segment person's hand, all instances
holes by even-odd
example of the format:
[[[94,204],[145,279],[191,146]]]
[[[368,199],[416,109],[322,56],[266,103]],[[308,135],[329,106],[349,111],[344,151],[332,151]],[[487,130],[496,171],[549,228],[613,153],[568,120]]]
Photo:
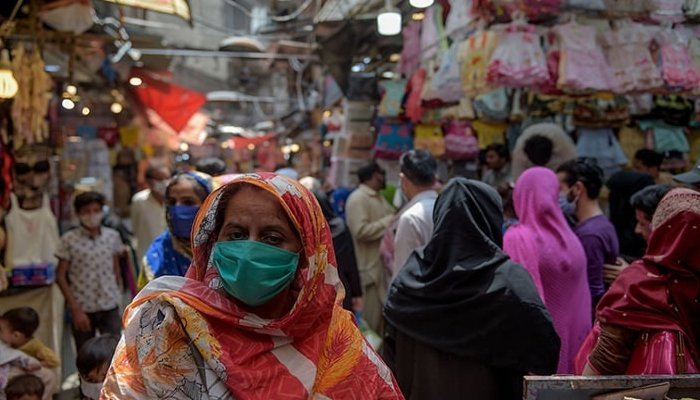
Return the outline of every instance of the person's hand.
[[[363,308],[363,301],[362,297],[353,297],[352,300],[352,308],[354,312],[362,312]]]
[[[78,331],[87,332],[91,331],[91,324],[89,319],[86,313],[79,309],[77,310],[72,310],[72,316],[73,324],[74,328]]]
[[[604,265],[604,280],[606,284],[611,285],[623,270],[629,266],[627,262],[621,258],[618,257],[615,264],[608,264]]]
[[[37,371],[41,369],[41,364],[37,361],[32,360],[32,361],[27,363],[22,369],[23,369],[27,372],[32,372]]]

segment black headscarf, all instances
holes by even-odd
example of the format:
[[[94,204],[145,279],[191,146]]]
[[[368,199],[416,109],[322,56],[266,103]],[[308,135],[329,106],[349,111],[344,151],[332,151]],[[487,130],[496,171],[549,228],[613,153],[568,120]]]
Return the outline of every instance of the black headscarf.
[[[630,202],[633,195],[648,186],[654,185],[655,181],[651,175],[646,174],[634,171],[622,171],[613,175],[606,184],[610,190],[609,202],[610,208],[610,219],[616,230],[619,240],[621,254],[629,257],[640,258],[644,255],[644,251],[646,246],[644,239],[635,233],[636,220],[635,217],[635,211]]]
[[[434,212],[434,232],[431,240],[424,248],[414,252],[392,284],[385,311],[386,320],[394,327],[415,340],[441,351],[471,359],[490,366],[540,374],[551,374],[557,370],[560,341],[554,329],[551,317],[547,311],[528,272],[522,267],[512,262],[502,250],[502,210],[500,197],[494,189],[483,183],[455,177],[444,189],[437,200]]]

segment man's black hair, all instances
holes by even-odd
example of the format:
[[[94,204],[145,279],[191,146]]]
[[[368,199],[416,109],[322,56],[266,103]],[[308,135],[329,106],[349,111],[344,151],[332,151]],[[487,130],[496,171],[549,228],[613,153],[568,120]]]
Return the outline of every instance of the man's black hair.
[[[27,338],[32,338],[39,325],[39,315],[33,308],[27,307],[20,307],[11,309],[4,313],[0,319],[5,320],[13,331],[17,331],[23,334]]]
[[[591,158],[581,157],[562,164],[557,170],[558,173],[564,173],[566,176],[565,181],[570,188],[578,182],[582,182],[590,199],[594,200],[599,197],[603,184],[603,171],[597,164],[596,160]]]
[[[91,339],[84,343],[78,352],[76,364],[79,374],[84,377],[88,375],[92,371],[106,364],[110,363],[116,350],[119,339],[116,335],[102,335]]]
[[[383,170],[376,162],[372,162],[372,163],[360,168],[357,173],[358,178],[360,183],[365,183],[371,179],[375,173],[379,172],[383,172]]]
[[[422,150],[411,150],[411,151],[404,153],[399,160],[400,170],[408,180],[419,186],[430,186],[434,185],[436,180],[437,162],[433,156],[428,151]]]
[[[98,192],[90,191],[82,193],[75,197],[74,202],[74,209],[76,213],[80,213],[81,209],[90,204],[95,203],[99,204],[101,208],[105,205],[106,201],[105,196]]]
[[[553,144],[552,140],[544,136],[539,135],[535,135],[526,140],[524,147],[524,151],[530,161],[536,166],[546,166],[550,161],[552,157],[554,144]]]
[[[643,212],[648,220],[651,221],[661,200],[674,188],[671,185],[661,184],[659,185],[655,185],[649,186],[639,191],[632,196],[630,202],[632,207]]]

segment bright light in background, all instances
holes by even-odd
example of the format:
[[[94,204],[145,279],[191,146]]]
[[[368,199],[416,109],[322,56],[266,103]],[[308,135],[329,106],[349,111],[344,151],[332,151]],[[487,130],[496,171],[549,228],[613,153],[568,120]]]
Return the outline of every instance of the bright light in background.
[[[68,85],[65,90],[66,92],[67,93],[73,96],[75,96],[77,93],[78,88],[74,85]]]
[[[75,104],[72,100],[68,99],[63,99],[61,105],[62,103],[62,107],[67,110],[71,110],[75,108]]]
[[[87,116],[89,115],[91,111],[89,107],[86,106],[82,108],[81,113],[83,116]]]
[[[123,107],[120,103],[116,102],[114,102],[110,107],[111,112],[115,114],[119,114],[123,111]]]
[[[227,141],[220,143],[221,150],[222,149],[228,149],[230,146],[229,142]]]
[[[45,72],[50,73],[54,73],[60,71],[60,66],[58,65],[48,64],[50,65],[45,65],[44,70]]]
[[[389,58],[389,61],[393,63],[399,62],[401,58],[401,54],[397,53],[393,53],[395,54],[391,54]]]
[[[365,67],[365,65],[366,64],[360,63],[352,66],[351,71],[357,73],[364,71]]]
[[[296,144],[292,144],[290,147],[291,152],[295,153],[301,150],[299,145],[295,143]]]
[[[382,77],[386,79],[391,79],[395,78],[396,75],[395,72],[391,71],[386,71],[382,73]]]
[[[250,144],[246,147],[250,150],[253,151],[255,149],[255,145],[254,144]]]
[[[323,146],[326,147],[331,147],[332,144],[330,140],[326,140],[323,142]]]
[[[188,144],[183,142],[179,146],[180,151],[183,152],[187,152],[189,150],[189,146]]]
[[[412,20],[415,21],[420,21],[424,20],[425,16],[426,15],[422,12],[417,12],[412,14]]]
[[[323,112],[323,117],[326,118],[327,118],[331,117],[332,114],[330,110],[327,110]]]
[[[140,86],[143,82],[141,78],[137,77],[132,77],[131,79],[130,77],[129,84],[132,86],[136,86],[134,87]]]
[[[364,58],[363,59],[363,63],[366,64],[370,64],[372,60],[370,57],[366,57]]]
[[[415,7],[416,8],[426,8],[431,6],[434,4],[434,0],[410,0],[409,2],[411,6]]]
[[[385,36],[392,36],[397,35],[401,32],[402,26],[402,17],[400,13],[396,9],[392,8],[387,8],[380,13],[377,17],[377,26],[379,34]]]

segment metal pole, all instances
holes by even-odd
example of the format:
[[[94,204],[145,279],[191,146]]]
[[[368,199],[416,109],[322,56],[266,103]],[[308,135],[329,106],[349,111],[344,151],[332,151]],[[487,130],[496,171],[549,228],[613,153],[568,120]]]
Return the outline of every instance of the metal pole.
[[[319,61],[318,56],[313,54],[287,54],[267,53],[245,52],[206,50],[180,49],[152,48],[134,49],[138,51],[143,55],[172,56],[211,58],[231,58],[254,59],[275,59],[288,60],[293,59],[304,60]]]

